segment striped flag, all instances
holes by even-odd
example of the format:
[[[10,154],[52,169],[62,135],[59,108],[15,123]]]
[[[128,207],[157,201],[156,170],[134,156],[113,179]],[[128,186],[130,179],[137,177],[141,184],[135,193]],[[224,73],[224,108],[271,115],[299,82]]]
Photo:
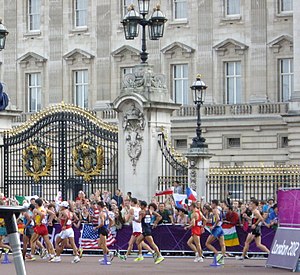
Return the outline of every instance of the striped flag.
[[[93,225],[91,224],[84,224],[82,229],[80,243],[80,247],[84,249],[99,249],[98,242],[99,237],[98,232],[98,231],[93,229]],[[109,230],[109,234],[107,238],[107,245],[108,247],[115,243],[117,241],[116,240],[113,236]]]
[[[223,222],[222,227],[224,232],[225,246],[230,247],[234,246],[238,246],[240,244],[239,241],[239,240],[235,225],[224,223]]]
[[[157,191],[155,194],[155,196],[169,195],[173,195],[174,192],[172,188],[169,189],[168,189],[161,191]]]

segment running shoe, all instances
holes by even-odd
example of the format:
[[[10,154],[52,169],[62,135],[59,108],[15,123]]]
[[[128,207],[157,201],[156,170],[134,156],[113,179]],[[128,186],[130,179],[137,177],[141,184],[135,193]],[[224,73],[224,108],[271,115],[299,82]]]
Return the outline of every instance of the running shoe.
[[[221,254],[220,253],[217,257],[217,263],[222,264],[220,265],[224,265],[224,256]]]
[[[144,257],[142,256],[140,256],[135,259],[133,260],[136,262],[143,261],[144,259]]]
[[[155,264],[157,264],[161,263],[164,259],[165,258],[161,256],[157,258],[155,262]]]
[[[79,256],[75,256],[71,263],[76,263],[80,262],[80,257]]]
[[[127,256],[126,255],[122,255],[118,253],[117,255],[120,260],[125,261],[127,260]]]
[[[114,251],[110,251],[108,255],[109,258],[111,262],[112,262],[115,256],[115,252]]]
[[[196,257],[194,260],[194,262],[203,262],[203,258],[200,256],[201,257]]]
[[[157,258],[157,253],[155,252],[154,251],[152,255],[155,263],[156,260]]]
[[[7,248],[3,248],[5,254],[8,254],[9,253],[9,249]]]
[[[83,248],[79,248],[78,250],[79,254],[79,257],[82,258],[83,252]]]
[[[244,257],[242,256],[236,256],[235,259],[238,260],[244,260]]]
[[[57,263],[61,262],[61,257],[60,256],[57,256],[53,257],[50,261],[50,262]]]
[[[40,256],[43,260],[47,254],[47,250],[46,249],[42,249],[40,255]]]
[[[104,258],[103,261],[100,262],[101,265],[111,265],[111,262],[108,261],[104,261]]]
[[[30,255],[26,255],[26,260],[33,261],[37,260],[36,259],[34,256]]]

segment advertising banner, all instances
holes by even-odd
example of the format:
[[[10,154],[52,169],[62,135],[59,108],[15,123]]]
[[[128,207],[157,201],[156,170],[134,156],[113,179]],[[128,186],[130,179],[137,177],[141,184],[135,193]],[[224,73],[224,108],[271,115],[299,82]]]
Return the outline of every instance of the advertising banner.
[[[271,267],[275,267],[287,269],[295,271],[298,263],[300,252],[300,229],[296,228],[287,228],[279,227],[277,230],[271,247],[269,256],[267,260],[266,266]]]

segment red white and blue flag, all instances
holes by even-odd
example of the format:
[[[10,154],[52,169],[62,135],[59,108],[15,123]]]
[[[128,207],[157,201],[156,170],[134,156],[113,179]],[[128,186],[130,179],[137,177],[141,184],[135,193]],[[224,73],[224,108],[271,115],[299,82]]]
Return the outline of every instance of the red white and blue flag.
[[[173,196],[175,203],[177,208],[186,208],[187,206],[186,202],[187,198],[186,194],[180,194],[174,193]]]
[[[98,232],[96,229],[95,231],[92,224],[84,224],[81,232],[80,247],[84,249],[99,249],[98,242],[99,237]],[[107,245],[108,247],[115,243],[117,241],[116,240],[113,236],[109,230],[109,233],[107,239]]]
[[[188,199],[189,200],[193,201],[197,201],[197,193],[189,187],[187,187],[186,190],[186,195]]]

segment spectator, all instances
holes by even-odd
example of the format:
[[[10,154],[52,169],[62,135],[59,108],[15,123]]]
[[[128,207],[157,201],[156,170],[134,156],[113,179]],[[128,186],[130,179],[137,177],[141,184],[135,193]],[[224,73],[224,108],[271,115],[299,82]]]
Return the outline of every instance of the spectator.
[[[159,224],[163,223],[167,224],[165,223],[170,223],[174,224],[173,217],[169,210],[165,209],[165,205],[164,203],[160,203],[159,206],[159,211],[157,212],[160,216],[161,214],[162,219],[160,220]]]
[[[270,211],[268,218],[268,222],[267,227],[271,227],[276,229],[278,226],[278,208],[277,204],[274,204],[272,208],[273,210],[274,211]]]
[[[124,206],[122,208],[121,212],[121,216],[125,222],[126,219],[126,217],[129,213],[131,207],[130,206],[130,202],[129,198],[126,198],[124,201]],[[124,223],[127,225],[129,225],[132,219],[131,219],[128,221]]]
[[[80,218],[80,222],[83,224],[86,223],[90,223],[91,221],[91,217],[89,212],[86,206],[82,206],[82,210],[79,217]]]
[[[127,192],[127,197],[129,200],[130,201],[132,197],[132,192]]]
[[[185,209],[181,208],[177,208],[178,213],[176,221],[177,224],[184,225],[188,224],[188,218],[187,211]]]
[[[107,204],[110,204],[111,200],[111,195],[110,197],[111,193],[109,191],[105,190],[104,190],[102,195],[103,197],[103,202]]]
[[[273,197],[269,197],[267,201],[267,204],[264,205],[262,211],[264,213],[268,213],[272,207],[273,207],[274,203],[274,199]],[[273,209],[271,210],[272,212],[273,210]]]
[[[114,196],[111,198],[114,199],[117,203],[117,205],[118,207],[122,205],[123,203],[123,199],[122,194],[120,190],[121,189],[117,189]]]
[[[239,217],[238,213],[234,212],[233,210],[233,206],[231,205],[227,206],[226,204],[225,209],[226,213],[225,218],[226,219],[222,222],[226,223],[231,224],[236,226],[239,222]]]
[[[183,189],[180,182],[178,181],[174,181],[173,185],[174,189],[174,193],[181,194],[183,194]]]

